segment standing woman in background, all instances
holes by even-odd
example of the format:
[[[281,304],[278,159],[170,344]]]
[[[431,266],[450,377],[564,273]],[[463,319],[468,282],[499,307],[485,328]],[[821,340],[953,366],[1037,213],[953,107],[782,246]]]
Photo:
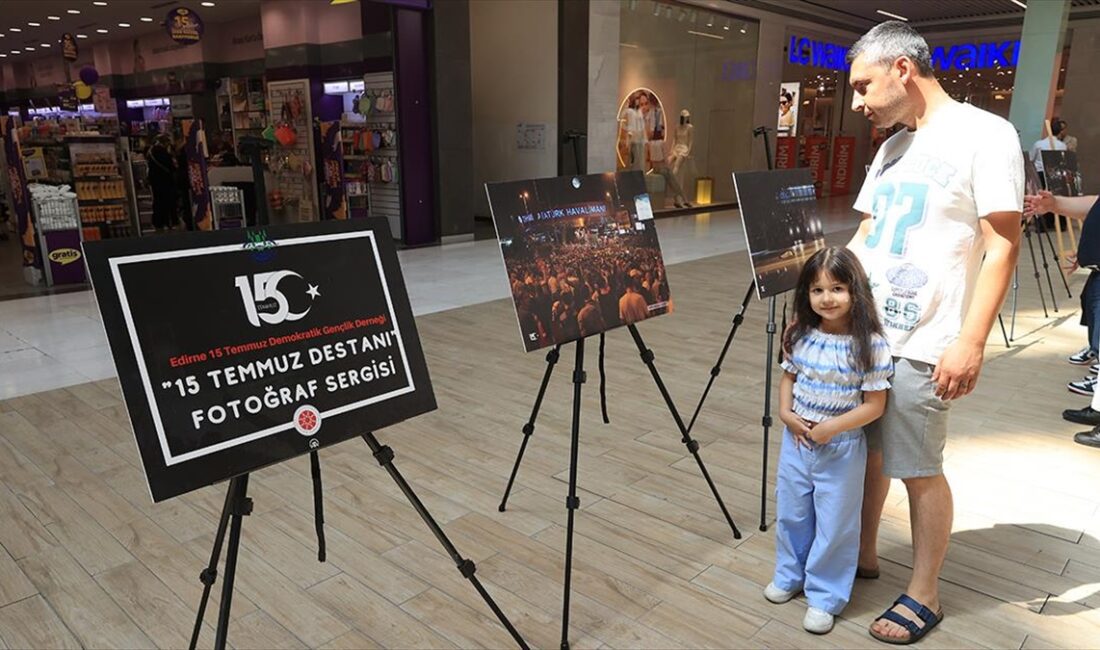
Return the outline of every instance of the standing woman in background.
[[[149,183],[153,196],[153,212],[152,219],[154,228],[158,232],[173,228],[176,223],[177,192],[176,185],[176,164],[172,153],[170,139],[166,134],[158,135],[148,152]]]

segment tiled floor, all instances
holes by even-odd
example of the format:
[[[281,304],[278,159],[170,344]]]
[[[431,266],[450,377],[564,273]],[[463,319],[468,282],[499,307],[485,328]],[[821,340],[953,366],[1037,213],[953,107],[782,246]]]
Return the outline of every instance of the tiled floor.
[[[0,400],[116,376],[92,292],[81,292],[0,302]],[[484,240],[400,251],[399,257],[415,315],[427,314],[493,300],[509,295],[496,239]],[[658,228],[666,263],[673,264],[744,250],[747,244],[736,210],[659,219]],[[859,218],[850,208],[850,197],[822,201],[818,211],[824,216],[827,234],[851,229]]]

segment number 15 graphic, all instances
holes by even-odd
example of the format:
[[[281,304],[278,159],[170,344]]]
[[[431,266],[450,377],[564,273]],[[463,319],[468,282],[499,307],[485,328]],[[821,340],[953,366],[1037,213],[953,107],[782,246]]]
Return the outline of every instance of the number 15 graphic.
[[[895,256],[903,256],[907,245],[906,239],[910,230],[922,224],[925,218],[925,210],[928,184],[902,182],[897,184],[884,184],[879,186],[872,197],[874,229],[864,242],[867,248],[874,249],[881,243],[888,221],[894,221],[893,237],[890,246],[890,253]]]

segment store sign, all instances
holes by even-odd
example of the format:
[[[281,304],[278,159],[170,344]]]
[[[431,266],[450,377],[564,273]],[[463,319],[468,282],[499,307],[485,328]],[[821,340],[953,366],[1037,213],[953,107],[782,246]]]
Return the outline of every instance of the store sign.
[[[1005,67],[1013,67],[1017,65],[1021,48],[1019,39],[1000,42],[968,43],[934,47],[931,53],[932,66],[941,71],[993,68],[998,66]],[[850,48],[842,45],[809,39],[805,37],[791,36],[787,50],[789,63],[846,71],[850,68],[846,61],[847,52]]]
[[[434,409],[435,401],[387,221],[381,218],[364,219],[187,234],[175,237],[105,240],[84,243],[93,285],[153,500],[160,501],[386,427]],[[259,239],[273,246],[259,255],[254,242]]]
[[[828,150],[828,139],[823,136],[807,136],[805,139],[806,153],[808,165],[811,171],[818,198],[822,193],[822,189],[825,179],[825,168],[827,160]]]
[[[64,33],[61,37],[61,47],[63,58],[67,61],[73,61],[77,60],[79,53],[79,49],[75,37],[70,33]]]
[[[187,45],[198,43],[201,39],[204,31],[204,23],[198,14],[192,10],[184,7],[177,7],[168,12],[165,23],[167,33],[172,40],[180,44]]]
[[[798,151],[799,143],[797,137],[781,136],[777,137],[775,169],[792,169],[798,166]]]
[[[206,143],[202,120],[186,119],[180,121],[184,139],[184,150],[188,168],[188,185],[191,213],[191,221],[197,230],[211,230],[213,226],[212,204],[206,160]]]
[[[51,251],[48,256],[50,261],[63,266],[67,265],[79,260],[83,256],[79,250],[72,248],[62,248]]]
[[[833,147],[832,170],[830,188],[830,195],[837,196],[850,194],[854,167],[855,138],[848,136],[839,136],[833,139]]]
[[[49,251],[44,262],[47,267],[47,274],[52,284],[56,286],[61,285],[82,284],[87,282],[85,266],[81,263],[83,256],[79,249],[81,245],[81,230],[77,227],[51,231],[42,233],[42,243],[45,251]]]

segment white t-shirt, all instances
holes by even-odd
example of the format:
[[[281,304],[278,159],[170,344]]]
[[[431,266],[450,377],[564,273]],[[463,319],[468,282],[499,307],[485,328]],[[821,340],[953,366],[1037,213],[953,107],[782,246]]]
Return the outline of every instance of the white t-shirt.
[[[1056,137],[1053,140],[1053,148],[1050,142],[1051,138],[1043,138],[1035,142],[1030,152],[1030,157],[1039,173],[1044,171],[1041,153],[1040,152],[1046,150],[1067,150],[1067,145],[1061,140]]]
[[[873,215],[873,226],[865,241],[854,243],[854,250],[869,276],[882,323],[894,355],[936,365],[945,348],[957,339],[973,294],[984,250],[979,219],[995,212],[1021,212],[1024,186],[1023,156],[1016,131],[1008,121],[973,106],[952,101],[938,109],[920,130],[897,132],[880,147],[854,206],[856,210]]]
[[[632,144],[646,141],[646,119],[642,111],[632,108],[627,108],[624,113],[626,122],[625,127],[631,138]]]

